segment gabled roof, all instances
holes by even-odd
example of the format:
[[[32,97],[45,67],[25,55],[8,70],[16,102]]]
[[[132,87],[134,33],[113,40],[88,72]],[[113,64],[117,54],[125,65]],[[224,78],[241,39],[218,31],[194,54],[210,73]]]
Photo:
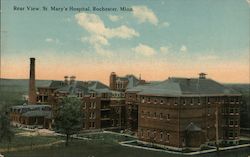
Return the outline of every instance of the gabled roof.
[[[140,83],[139,79],[138,79],[133,75],[127,75],[128,81],[127,89],[132,88],[136,86]]]
[[[192,122],[184,129],[187,131],[200,131],[203,130]]]

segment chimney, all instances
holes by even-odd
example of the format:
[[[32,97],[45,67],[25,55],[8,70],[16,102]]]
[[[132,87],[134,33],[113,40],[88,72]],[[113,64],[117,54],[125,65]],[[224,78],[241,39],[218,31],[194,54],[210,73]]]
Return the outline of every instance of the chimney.
[[[70,84],[76,83],[75,82],[76,77],[74,76],[70,76]]]
[[[29,85],[29,95],[28,104],[36,104],[36,94],[35,79],[35,58],[30,58],[30,70]]]
[[[111,90],[116,90],[116,73],[114,72],[113,71],[110,75],[109,85]]]
[[[208,74],[203,73],[199,73],[199,79],[206,79],[206,75]]]
[[[64,76],[64,82],[67,86],[69,83],[68,77],[69,78],[68,76]]]

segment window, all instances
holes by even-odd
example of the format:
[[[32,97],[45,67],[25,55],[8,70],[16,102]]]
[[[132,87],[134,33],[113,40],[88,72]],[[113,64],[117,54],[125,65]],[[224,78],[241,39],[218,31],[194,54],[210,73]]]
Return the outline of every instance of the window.
[[[92,127],[95,128],[95,122],[92,122]]]
[[[238,125],[238,120],[235,120],[235,123],[233,124]]]
[[[91,93],[91,97],[95,97],[95,93]]]
[[[210,104],[210,98],[208,96],[207,101],[207,103]]]
[[[208,108],[207,111],[208,116],[210,116],[211,110],[212,109]]]
[[[144,97],[142,97],[142,103],[146,102],[145,101]]]
[[[89,115],[89,119],[92,119],[92,112],[90,112]]]
[[[92,116],[94,120],[96,118],[96,114],[97,113],[93,112],[93,116]]]
[[[234,97],[231,97],[230,100],[231,103],[235,102],[234,101]]]
[[[239,113],[239,109],[237,108],[235,108],[235,113],[238,114]]]
[[[143,139],[143,129],[141,129],[141,136]]]
[[[154,131],[153,136],[155,141],[157,138],[157,134],[155,130]]]
[[[162,142],[163,138],[163,132],[161,130],[160,135],[160,139]]]
[[[234,136],[237,137],[238,137],[238,133],[236,132],[234,132]]]
[[[156,98],[154,101],[155,105],[157,102]]]
[[[163,104],[163,100],[161,100],[160,103]]]
[[[150,98],[148,98],[148,103],[150,103]]]
[[[183,99],[183,105],[186,105],[186,99]]]
[[[170,120],[170,114],[167,114],[167,120]]]
[[[176,98],[174,98],[174,105],[177,105],[178,103],[178,99]]]
[[[164,118],[163,117],[163,113],[160,113],[160,119]]]
[[[230,114],[234,113],[234,109],[232,108],[230,108]]]
[[[198,104],[199,106],[201,101],[199,100],[202,98],[198,98]]]
[[[147,130],[147,137],[150,138],[150,130]]]
[[[141,117],[144,117],[144,111],[142,109],[141,113]]]
[[[87,103],[85,102],[83,106],[83,109],[86,109]]]
[[[158,117],[157,116],[156,112],[154,112],[154,118]]]
[[[169,142],[170,138],[170,134],[168,132],[166,136],[166,141]]]
[[[193,99],[191,97],[190,104],[191,105],[193,105]]]
[[[147,112],[147,117],[150,117],[150,112]]]
[[[95,110],[96,106],[96,102],[93,102],[93,107]]]
[[[233,137],[233,131],[229,131],[229,137]]]
[[[230,120],[230,124],[228,125],[234,125],[234,121],[232,120]]]

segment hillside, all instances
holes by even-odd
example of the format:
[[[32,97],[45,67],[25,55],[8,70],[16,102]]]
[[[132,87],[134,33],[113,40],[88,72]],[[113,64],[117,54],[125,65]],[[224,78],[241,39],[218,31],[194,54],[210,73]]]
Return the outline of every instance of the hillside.
[[[28,88],[29,80],[27,79],[0,79],[0,108],[5,105],[11,106],[14,105],[19,105],[23,103],[24,101],[22,96],[28,94]],[[37,87],[42,86],[47,86],[49,85],[51,81],[47,80],[38,80],[37,79],[36,84]]]

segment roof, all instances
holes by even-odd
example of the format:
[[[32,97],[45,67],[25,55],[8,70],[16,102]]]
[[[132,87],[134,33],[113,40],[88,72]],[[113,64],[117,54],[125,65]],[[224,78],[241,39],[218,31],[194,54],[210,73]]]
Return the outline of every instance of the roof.
[[[38,109],[39,107],[39,109],[47,107],[51,108],[50,107],[52,106],[48,105],[39,105],[41,104],[33,105],[28,105],[27,104],[23,105],[13,106],[10,108],[15,109]]]
[[[49,87],[54,88],[59,88],[65,86],[65,85],[64,81],[55,81],[53,80],[49,86]]]
[[[133,75],[127,75],[128,81],[127,89],[132,88],[136,86],[140,83],[139,79],[138,79]]]
[[[202,129],[193,123],[192,122],[184,129],[187,131],[201,131]]]
[[[19,113],[21,113],[22,116],[27,117],[42,117],[51,118],[52,116],[51,106],[49,105],[21,105],[17,106],[10,107],[13,109],[17,109]]]
[[[136,92],[134,93],[140,92],[146,89],[150,89],[152,86],[157,84],[159,82],[155,83],[148,83],[141,85],[136,86],[132,88],[127,89],[126,92]]]
[[[102,83],[98,81],[91,81],[88,87],[88,88],[93,90],[100,89],[108,89],[109,87]]]
[[[175,78],[170,78],[166,80],[159,83],[157,83],[149,88],[146,88],[140,92],[138,93],[141,95],[145,95],[166,96],[212,96],[217,95],[215,96],[234,95],[241,95],[240,93],[230,88],[226,87],[219,83],[213,80],[209,79],[189,78],[177,78],[173,77]]]
[[[47,118],[51,117],[51,113],[53,112],[49,111],[44,111],[37,110],[33,111],[29,111],[22,114],[22,116],[27,117],[46,117]]]

